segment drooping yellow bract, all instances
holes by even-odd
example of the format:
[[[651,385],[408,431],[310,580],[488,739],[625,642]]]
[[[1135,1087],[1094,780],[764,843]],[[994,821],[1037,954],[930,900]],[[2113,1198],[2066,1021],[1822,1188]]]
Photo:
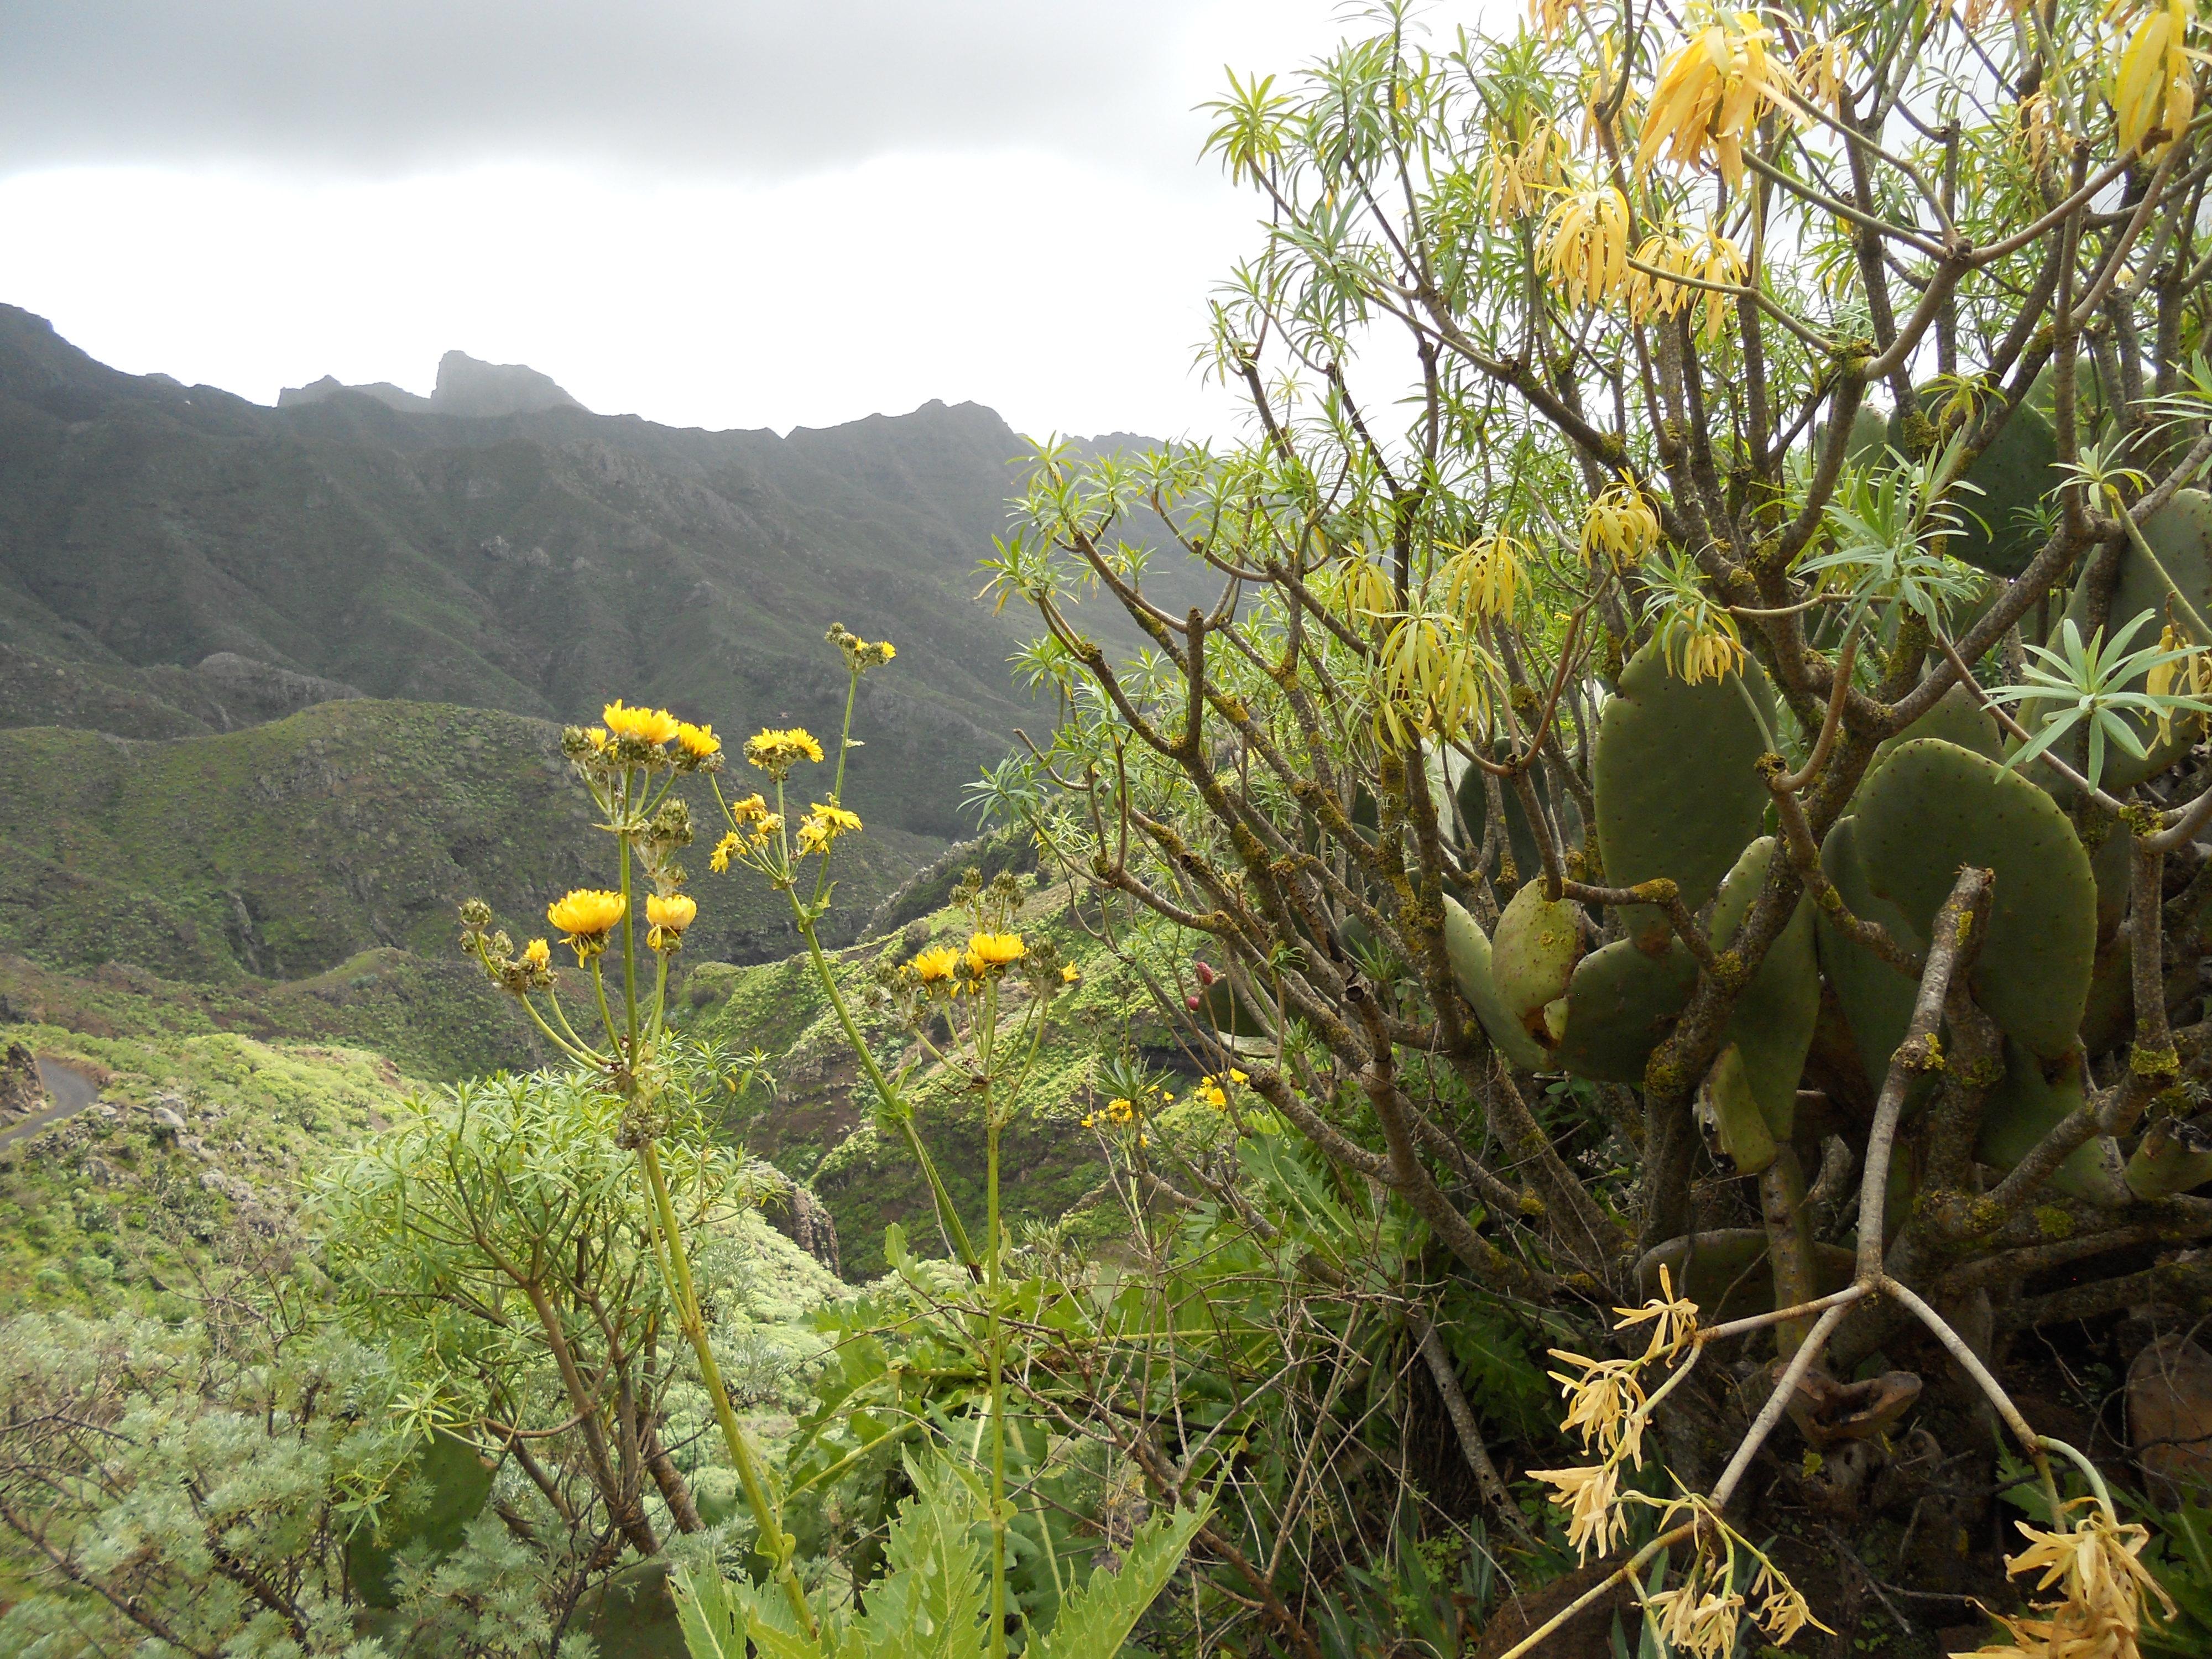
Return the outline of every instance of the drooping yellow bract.
[[[745,742],[745,757],[750,763],[781,781],[800,759],[819,763],[823,755],[817,739],[802,728],[777,729],[765,728]]]
[[[2136,27],[2118,61],[2112,95],[2119,149],[2124,152],[2137,148],[2154,128],[2163,130],[2165,137],[2155,151],[2161,154],[2188,126],[2194,107],[2194,54],[2186,46],[2186,34],[2192,10],[2186,0],[2167,0],[2167,3],[2154,7]]]
[[[971,936],[968,947],[967,961],[971,972],[980,977],[993,969],[1001,969],[1021,959],[1026,953],[1023,939],[1018,933],[978,932]]]
[[[1669,225],[1647,236],[1632,255],[1635,262],[1626,283],[1629,314],[1636,322],[1645,322],[1653,313],[1670,317],[1679,313],[1687,302],[1693,290],[1668,278],[1689,273],[1693,255],[1689,242],[1677,227]]]
[[[1530,586],[1522,564],[1528,550],[1510,534],[1502,530],[1478,538],[1459,549],[1445,566],[1447,601],[1464,614],[1488,617],[1510,617],[1520,593]]]
[[[689,756],[702,759],[719,753],[722,746],[720,738],[714,733],[711,725],[680,722],[675,734],[679,744]]]
[[[682,725],[668,710],[628,708],[618,699],[603,708],[603,720],[607,729],[616,736],[655,745],[662,744],[677,737]]]
[[[1790,70],[1771,51],[1778,39],[1753,10],[1725,12],[1705,3],[1692,3],[1686,19],[1689,37],[1664,61],[1650,100],[1633,167],[1640,177],[1663,149],[1677,167],[1701,167],[1711,156],[1732,189],[1741,182],[1741,143],[1769,108],[1796,91]]]
[[[951,945],[939,945],[923,949],[908,963],[909,969],[924,985],[933,984],[951,978],[957,970],[960,961],[960,952]]]
[[[606,934],[621,921],[626,912],[625,902],[619,893],[600,890],[575,890],[548,906],[546,915],[550,925],[562,932],[576,951],[580,963],[595,954],[603,945]]]
[[[1582,0],[1530,0],[1531,20],[1536,23],[1547,41],[1556,40],[1565,27],[1566,18],[1571,12],[1580,9]]]
[[[1626,198],[1613,185],[1599,184],[1566,191],[1546,218],[1539,239],[1539,258],[1545,271],[1562,288],[1571,307],[1605,303],[1619,292],[1626,278],[1630,216]]]
[[[1587,566],[1601,555],[1616,568],[1628,568],[1638,563],[1660,545],[1661,528],[1657,514],[1650,500],[1625,472],[1620,483],[1593,499],[1586,513],[1581,543],[1581,557]]]

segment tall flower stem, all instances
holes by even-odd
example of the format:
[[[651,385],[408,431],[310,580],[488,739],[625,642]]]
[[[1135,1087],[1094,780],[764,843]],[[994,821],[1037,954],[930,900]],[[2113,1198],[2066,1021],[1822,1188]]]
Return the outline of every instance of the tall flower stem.
[[[680,1324],[697,1358],[702,1378],[713,1401],[724,1441],[757,1523],[757,1551],[769,1560],[802,1631],[811,1640],[817,1633],[812,1613],[792,1563],[793,1540],[783,1530],[758,1459],[734,1413],[699,1310],[690,1262],[654,1141],[649,1139],[639,1145],[638,1155],[653,1197],[657,1254],[665,1260]]]
[[[989,1650],[992,1659],[1003,1659],[1006,1647],[1006,1520],[1001,1275],[1003,1250],[1000,1205],[1000,1122],[990,1079],[998,1007],[996,981],[988,982],[984,994],[984,1016],[979,1033],[978,1059],[985,1078],[983,1097],[987,1144],[985,1272],[991,1446],[990,1514],[993,1547]]]

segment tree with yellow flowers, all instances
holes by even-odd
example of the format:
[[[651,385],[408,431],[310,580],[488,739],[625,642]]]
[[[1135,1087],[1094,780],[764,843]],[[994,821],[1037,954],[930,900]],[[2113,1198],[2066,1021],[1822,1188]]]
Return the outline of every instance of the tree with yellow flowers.
[[[2008,1358],[2029,1334],[2136,1309],[2178,1323],[2212,1291],[2212,1134],[2197,1117],[2212,1067],[2201,971],[2212,943],[2212,772],[2201,745],[2212,677],[2212,383],[2203,20],[2187,4],[1796,3],[1749,9],[1538,0],[1527,21],[1438,40],[1407,3],[1370,7],[1367,32],[1292,76],[1231,78],[1209,149],[1258,210],[1252,251],[1218,292],[1203,364],[1247,405],[1241,441],[1085,460],[1052,443],[990,574],[1041,622],[1024,665],[1062,696],[1060,728],[982,792],[1096,894],[1101,939],[1134,963],[1164,935],[1185,953],[1160,1002],[1337,1168],[1417,1214],[1460,1273],[1541,1317],[1626,1310],[1608,1347],[1556,1356],[1584,1459],[1544,1473],[1579,1554],[1613,1555],[1667,1644],[1702,1656],[1730,1651],[1746,1620],[1786,1642],[1815,1613],[1753,1542],[1771,1502],[1864,1516],[1874,1489],[1930,1491],[1922,1443],[2021,1460],[2044,1496],[2024,1554],[2045,1605],[1993,1635],[2028,1651],[2131,1653],[2161,1608],[2137,1559],[2148,1537],[2015,1402]],[[1207,605],[1161,605],[1138,514],[1219,583]],[[1086,632],[1071,598],[1102,587],[1152,642],[1125,663]]]

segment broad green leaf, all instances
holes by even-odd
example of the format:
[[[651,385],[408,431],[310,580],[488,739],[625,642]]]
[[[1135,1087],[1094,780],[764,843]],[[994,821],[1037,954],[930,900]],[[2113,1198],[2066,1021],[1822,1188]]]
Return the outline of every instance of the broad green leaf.
[[[1211,1505],[1200,1505],[1156,1516],[1138,1529],[1117,1572],[1099,1571],[1063,1603],[1060,1618],[1050,1631],[1033,1645],[1037,1659],[1116,1659],[1136,1622],[1150,1607],[1181,1564],[1194,1534],[1207,1518]]]

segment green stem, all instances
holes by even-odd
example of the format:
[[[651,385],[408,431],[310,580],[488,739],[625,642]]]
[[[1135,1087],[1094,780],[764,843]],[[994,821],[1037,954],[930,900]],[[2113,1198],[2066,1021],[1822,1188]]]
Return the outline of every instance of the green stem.
[[[811,920],[799,911],[799,924],[818,979],[841,1024],[849,1046],[863,1066],[887,1114],[897,1123],[931,1190],[941,1227],[963,1267],[974,1269],[980,1261],[935,1164],[913,1125],[911,1108],[897,1095],[884,1075],[838,990]]]
[[[794,1540],[784,1533],[758,1460],[733,1411],[699,1311],[689,1260],[654,1143],[648,1139],[639,1147],[639,1157],[652,1191],[657,1225],[656,1255],[663,1257],[672,1274],[671,1293],[685,1334],[697,1358],[702,1381],[713,1400],[724,1441],[757,1525],[757,1552],[770,1561],[804,1635],[811,1642],[817,1633],[814,1618],[791,1561]]]
[[[842,805],[842,793],[850,740],[849,737],[860,670],[856,666],[849,671],[848,696],[845,706],[830,802],[834,805]],[[822,857],[812,903],[818,910],[826,890],[830,860],[826,849]]]
[[[634,1070],[637,1064],[638,1013],[635,975],[630,838],[626,831],[619,836],[624,982],[628,1018],[626,1065]],[[628,782],[625,779],[623,806],[629,808]]]
[[[592,971],[598,1002],[611,1048],[619,1054],[623,1047],[620,1030],[612,1018],[605,988],[602,958],[604,945],[592,958]]]
[[[984,1015],[977,1048],[986,1079],[983,1097],[987,1138],[986,1284],[988,1304],[987,1338],[992,1435],[990,1501],[993,1552],[989,1646],[990,1659],[1003,1659],[1006,1650],[1006,1525],[1001,1274],[1003,1248],[1000,1207],[1000,1125],[989,1077],[989,1057],[994,1046],[997,1009],[997,982],[988,982],[984,994]]]

